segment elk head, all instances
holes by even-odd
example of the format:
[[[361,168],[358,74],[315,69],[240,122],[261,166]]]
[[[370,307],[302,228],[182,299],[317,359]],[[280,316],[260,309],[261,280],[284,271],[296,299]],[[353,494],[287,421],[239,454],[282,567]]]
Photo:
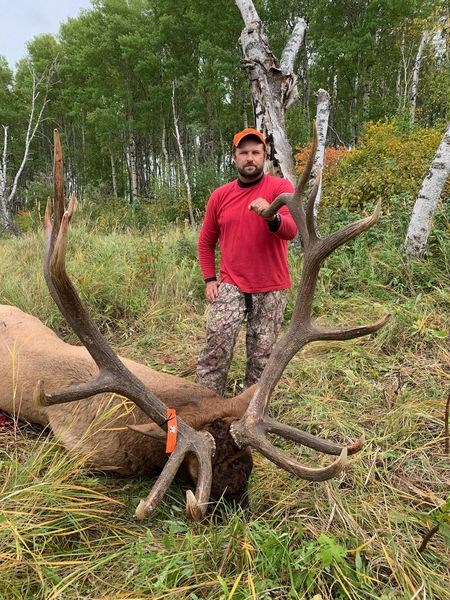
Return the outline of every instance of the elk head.
[[[313,209],[320,179],[319,172],[305,208],[303,204],[304,191],[310,175],[317,142],[316,130],[315,141],[306,167],[294,194],[285,194],[277,198],[267,210],[267,216],[274,215],[283,203],[288,206],[298,226],[304,244],[304,267],[293,316],[286,332],[277,343],[245,413],[224,408],[214,423],[203,421],[199,414],[194,428],[178,417],[178,435],[175,447],[147,498],[140,503],[136,510],[136,517],[142,519],[149,515],[159,503],[187,455],[196,480],[195,494],[187,491],[187,513],[190,518],[200,519],[205,515],[210,497],[220,496],[225,486],[233,496],[233,489],[230,483],[236,470],[234,461],[244,461],[248,467],[241,476],[246,478],[251,468],[251,460],[248,448],[257,450],[276,464],[302,478],[318,481],[327,479],[339,473],[345,465],[347,455],[356,452],[362,447],[363,441],[359,440],[347,446],[332,443],[291,426],[285,425],[270,418],[268,411],[271,395],[289,361],[307,343],[317,340],[345,340],[375,332],[386,323],[388,316],[369,326],[350,328],[324,328],[314,323],[311,317],[311,306],[320,267],[327,256],[336,248],[368,228],[378,220],[379,205],[372,216],[349,225],[323,239],[319,238],[315,229]],[[58,307],[91,355],[98,367],[98,376],[92,381],[71,386],[62,393],[47,394],[41,381],[38,387],[36,397],[41,404],[48,405],[74,401],[104,392],[114,392],[133,401],[149,418],[149,425],[132,428],[137,431],[153,436],[166,437],[168,433],[167,406],[136,377],[112,351],[89,316],[66,273],[65,260],[69,223],[76,205],[76,198],[73,194],[65,211],[64,204],[62,152],[58,132],[54,132],[54,199],[53,222],[51,218],[51,202],[47,204],[45,223],[47,239],[44,273],[49,290]],[[273,433],[295,442],[338,457],[326,467],[315,468],[307,467],[286,456],[266,439],[266,433]],[[242,482],[237,479],[236,494],[242,489]],[[214,438],[219,442],[217,454]],[[235,444],[231,449],[226,444]]]

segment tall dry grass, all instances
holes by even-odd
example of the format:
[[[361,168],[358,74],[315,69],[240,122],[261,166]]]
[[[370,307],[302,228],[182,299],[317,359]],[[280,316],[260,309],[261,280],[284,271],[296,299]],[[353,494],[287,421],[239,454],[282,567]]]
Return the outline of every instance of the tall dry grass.
[[[449,597],[449,456],[445,453],[444,414],[448,390],[447,318],[448,312],[448,260],[444,214],[439,214],[426,261],[408,263],[400,252],[405,219],[401,212],[384,217],[378,227],[331,257],[324,265],[314,309],[322,323],[365,323],[390,311],[392,322],[376,336],[342,343],[319,343],[305,348],[290,364],[276,391],[271,411],[278,418],[339,442],[366,434],[366,445],[340,477],[324,484],[299,481],[258,456],[251,482],[251,507],[246,514],[223,508],[203,524],[187,523],[183,511],[183,491],[175,484],[154,517],[146,524],[133,522],[133,508],[153,481],[139,479],[127,480],[87,472],[83,461],[71,459],[52,437],[18,429],[0,433],[0,598],[61,599],[219,598],[250,599],[400,599],[443,600]],[[195,257],[195,233],[181,227],[146,232],[85,230],[89,220],[81,215],[82,226],[76,227],[71,238],[69,267],[84,299],[115,348],[161,369],[191,377],[203,335],[204,313],[202,283]],[[73,339],[49,299],[41,277],[41,235],[30,232],[19,240],[0,241],[0,302],[13,303],[47,321],[63,335]],[[240,389],[244,364],[243,341],[241,336],[230,374],[229,393]],[[341,210],[324,215],[324,231],[352,217]],[[283,443],[286,450],[308,462],[323,462],[315,453]],[[292,272],[301,268],[301,256],[291,248]],[[424,537],[439,526],[423,550]]]

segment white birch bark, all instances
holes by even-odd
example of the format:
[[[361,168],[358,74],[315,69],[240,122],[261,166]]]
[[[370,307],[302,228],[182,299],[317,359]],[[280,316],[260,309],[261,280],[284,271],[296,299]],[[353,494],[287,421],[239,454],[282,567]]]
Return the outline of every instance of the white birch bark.
[[[411,123],[414,123],[415,119],[417,96],[420,70],[423,59],[424,51],[427,43],[429,39],[429,31],[424,31],[422,35],[421,39],[414,63],[413,70],[411,89],[410,108],[410,113]]]
[[[6,200],[6,189],[7,167],[7,156],[8,134],[8,126],[3,125],[3,148],[2,157],[0,165],[0,200]]]
[[[353,94],[352,99],[350,105],[350,113],[349,117],[351,133],[351,144],[353,147],[356,145],[358,133],[357,126],[357,113],[358,97],[359,79],[357,74],[353,81]]]
[[[188,174],[188,172],[182,145],[178,125],[178,117],[176,113],[175,102],[175,83],[173,83],[172,92],[172,107],[176,140],[179,152],[181,164],[186,192],[188,204],[189,218],[190,225],[195,228],[195,220],[193,210],[191,189]]]
[[[2,228],[11,232],[16,233],[12,220],[8,205],[7,182],[7,156],[8,134],[8,126],[3,126],[3,148],[2,157],[0,165],[0,221]]]
[[[436,207],[445,184],[450,174],[450,124],[445,133],[434,157],[430,167],[424,179],[416,201],[414,206],[405,241],[405,253],[410,256],[416,258],[420,258],[424,256],[431,227],[433,214]]]
[[[110,155],[111,173],[112,181],[113,193],[114,197],[118,197],[117,188],[117,182],[116,169],[114,155],[112,149],[110,149]]]
[[[306,21],[301,18],[297,18],[291,35],[287,42],[282,54],[280,62],[280,67],[281,71],[289,83],[289,87],[285,91],[284,109],[286,110],[299,99],[297,84],[297,77],[294,72],[294,64],[298,51],[302,44],[304,39],[307,27]]]
[[[325,89],[319,89],[317,93],[316,125],[318,133],[318,144],[310,177],[310,188],[320,168],[323,170],[325,150],[330,112],[330,95]],[[314,207],[314,214],[316,218],[319,209],[322,185],[322,181],[321,180]]]
[[[407,104],[408,84],[408,60],[406,55],[405,42],[405,35],[403,30],[400,45],[401,63],[399,67],[398,78],[398,84],[399,102],[398,106],[399,110],[403,110]]]
[[[294,62],[299,49],[303,41],[307,23],[302,19],[297,19],[292,33],[282,54],[281,64],[272,53],[262,23],[254,6],[252,0],[235,0],[245,24],[241,37],[241,44],[243,52],[243,57],[241,61],[251,87],[254,109],[255,127],[265,134],[269,147],[269,159],[278,166],[283,176],[295,183],[295,172],[291,146],[286,135],[284,123],[284,111],[298,99],[297,79],[293,69]]]

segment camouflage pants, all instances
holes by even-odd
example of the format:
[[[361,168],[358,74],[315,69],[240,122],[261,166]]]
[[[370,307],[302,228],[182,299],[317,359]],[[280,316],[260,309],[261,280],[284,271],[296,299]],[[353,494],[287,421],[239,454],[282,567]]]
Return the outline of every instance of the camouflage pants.
[[[287,290],[251,294],[252,309],[248,306],[250,294],[245,295],[234,285],[223,283],[219,287],[219,293],[215,302],[211,305],[206,328],[206,345],[200,354],[197,366],[196,377],[196,382],[214,390],[221,395],[224,393],[227,375],[231,362],[234,348],[240,328],[245,318],[247,318],[246,342],[247,360],[244,384],[247,387],[258,381],[270,354],[280,329],[287,300]]]

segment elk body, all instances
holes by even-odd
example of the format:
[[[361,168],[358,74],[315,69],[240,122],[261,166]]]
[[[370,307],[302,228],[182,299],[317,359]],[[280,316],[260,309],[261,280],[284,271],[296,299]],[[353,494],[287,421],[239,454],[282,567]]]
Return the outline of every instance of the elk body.
[[[74,346],[64,342],[38,319],[12,306],[0,305],[0,408],[17,418],[27,422],[48,426],[70,452],[87,455],[92,469],[114,471],[124,475],[142,475],[160,473],[167,460],[164,431],[157,426],[146,428],[147,435],[138,435],[131,427],[146,426],[149,417],[133,403],[112,393],[103,393],[68,404],[41,406],[36,401],[35,392],[40,381],[44,381],[47,392],[55,394],[63,391],[73,384],[86,383],[98,375],[98,367],[84,346]],[[191,427],[208,431],[215,440],[216,452],[214,457],[211,498],[218,499],[222,494],[235,500],[245,499],[248,479],[252,465],[251,453],[238,448],[229,434],[230,423],[245,413],[252,390],[247,390],[237,398],[225,399],[208,389],[184,379],[152,369],[134,361],[121,358],[126,367],[168,406],[176,409],[178,415]],[[184,465],[184,474],[196,481],[197,462],[188,455]]]
[[[343,446],[274,420],[268,415],[271,396],[289,361],[305,344],[320,340],[346,340],[375,332],[386,323],[388,316],[368,326],[326,328],[315,323],[312,317],[312,304],[319,271],[324,259],[337,248],[374,224],[379,217],[379,206],[371,216],[352,223],[322,239],[317,235],[314,219],[314,204],[320,181],[319,172],[305,205],[303,195],[309,179],[317,144],[317,130],[307,164],[294,194],[280,195],[265,212],[269,218],[284,204],[288,206],[301,234],[304,252],[303,270],[291,322],[276,344],[258,384],[240,396],[227,401],[202,387],[179,378],[154,371],[130,360],[121,359],[113,352],[89,316],[66,272],[65,261],[69,223],[75,209],[76,199],[73,194],[66,211],[64,205],[62,152],[57,130],[54,136],[54,203],[48,203],[45,222],[47,237],[44,272],[49,292],[69,324],[79,337],[84,347],[71,346],[61,341],[38,320],[11,307],[0,307],[0,407],[30,421],[49,424],[69,449],[88,452],[92,463],[102,468],[111,468],[127,473],[161,472],[149,495],[136,509],[137,519],[151,514],[164,495],[178,470],[185,466],[195,481],[195,493],[188,491],[186,510],[190,518],[201,519],[206,513],[210,499],[225,493],[239,498],[245,495],[251,464],[250,449],[256,450],[278,466],[303,479],[321,481],[333,477],[345,467],[347,455],[358,451],[362,446],[362,440]],[[286,455],[268,440],[269,432],[337,458],[324,467],[309,467]],[[178,435],[175,448],[166,459],[164,445],[168,429],[167,406],[178,411]]]

